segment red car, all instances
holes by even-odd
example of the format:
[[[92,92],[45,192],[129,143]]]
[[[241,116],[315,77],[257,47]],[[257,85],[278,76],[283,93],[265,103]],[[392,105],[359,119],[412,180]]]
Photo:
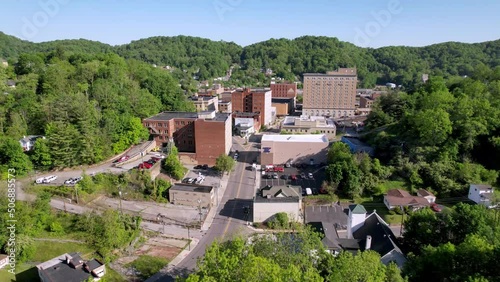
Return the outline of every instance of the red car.
[[[125,156],[124,156],[119,159],[114,162],[117,163],[123,162],[129,159],[131,157],[127,155]]]
[[[284,172],[284,167],[280,166],[275,166],[274,168],[274,172]]]
[[[297,176],[295,175],[291,175],[291,179],[294,181],[298,180],[297,179]]]
[[[441,212],[442,210],[440,206],[435,203],[432,203],[430,206],[433,211],[437,212]]]
[[[145,163],[141,163],[138,167],[140,169],[150,169],[153,165],[147,162],[143,162]]]

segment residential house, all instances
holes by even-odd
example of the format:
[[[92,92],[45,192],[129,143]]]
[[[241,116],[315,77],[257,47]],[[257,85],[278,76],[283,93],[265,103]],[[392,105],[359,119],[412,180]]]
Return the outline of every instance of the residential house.
[[[374,149],[367,144],[363,142],[357,138],[351,137],[342,136],[340,141],[348,145],[353,153],[366,153],[371,156],[375,155],[374,154]]]
[[[417,196],[425,198],[430,204],[435,203],[437,197],[430,192],[424,189],[419,189],[417,192]]]
[[[343,249],[339,243],[339,236],[337,232],[337,229],[334,223],[328,222],[322,221],[324,222],[312,222],[306,223],[316,232],[323,235],[321,240],[323,244],[327,250],[330,254],[335,255],[339,254]]]
[[[8,255],[4,254],[0,254],[0,269],[1,269],[7,265],[9,264],[9,259]]]
[[[211,186],[194,184],[180,183],[175,183],[169,190],[169,197],[170,203],[177,205],[181,205],[197,207],[204,207],[209,208],[216,204],[216,200],[215,189]]]
[[[387,265],[391,262],[395,262],[401,269],[406,261],[404,253],[402,252],[395,235],[393,233],[386,222],[374,211],[368,215],[366,209],[361,205],[350,205],[349,208],[347,232],[347,239],[342,238],[338,239],[338,244],[343,250],[355,253],[358,251],[372,250],[378,253],[381,257],[381,262]]]
[[[24,137],[20,140],[19,141],[24,151],[31,151],[33,148],[36,141],[36,140],[40,138],[45,139],[45,137],[44,136],[34,135],[30,135],[28,136],[22,136]]]
[[[496,207],[496,203],[494,203],[494,190],[492,186],[491,185],[477,184],[470,184],[468,198],[478,204],[486,206],[488,208],[492,208]]]
[[[289,186],[267,186],[259,190],[253,200],[253,222],[266,222],[274,218],[277,213],[283,212],[287,214],[290,220],[299,222],[303,218],[302,203],[302,194],[301,187],[288,185]]]
[[[41,282],[78,282],[89,281],[89,279],[93,279],[93,281],[99,281],[106,273],[105,265],[97,259],[93,259],[86,261],[84,261],[79,253],[67,253],[37,265],[36,265]]]
[[[401,208],[405,208],[405,207],[409,208],[413,210],[417,210],[429,206],[430,202],[425,198],[421,196],[414,196],[410,195],[407,191],[400,189],[390,189],[384,196],[384,203],[389,210],[391,210],[397,207]]]

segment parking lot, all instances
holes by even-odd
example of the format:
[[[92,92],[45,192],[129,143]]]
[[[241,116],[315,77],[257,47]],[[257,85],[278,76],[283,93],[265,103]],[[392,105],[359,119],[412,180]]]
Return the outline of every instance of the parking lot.
[[[220,183],[220,173],[217,171],[211,168],[205,169],[194,169],[193,166],[188,166],[186,167],[190,170],[189,171],[183,180],[187,178],[191,178],[195,179],[198,178],[199,174],[203,175],[205,178],[201,184],[197,183],[200,185],[204,185],[217,187]]]
[[[306,165],[300,168],[292,167],[288,168],[284,167],[284,172],[263,172],[261,179],[261,187],[265,187],[266,185],[275,186],[294,185],[301,186],[303,189],[307,188],[311,188],[314,194],[320,193],[319,192],[321,185],[325,178],[325,167],[316,165],[312,166]],[[273,175],[277,173],[278,179],[273,178],[269,179],[269,175]],[[307,175],[312,172],[313,178],[311,178]],[[291,178],[295,175],[295,180]],[[302,173],[305,178],[301,177]]]

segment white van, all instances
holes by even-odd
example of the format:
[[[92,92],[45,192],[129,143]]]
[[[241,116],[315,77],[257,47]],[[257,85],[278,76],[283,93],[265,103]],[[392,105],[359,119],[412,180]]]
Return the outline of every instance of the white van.
[[[46,177],[43,181],[43,183],[49,183],[56,180],[57,178],[57,176],[53,175]]]
[[[44,183],[45,179],[45,177],[41,177],[41,178],[36,179],[35,183],[37,184],[41,184]]]
[[[313,189],[309,188],[304,189],[306,190],[306,195],[308,196],[312,195],[312,190]]]

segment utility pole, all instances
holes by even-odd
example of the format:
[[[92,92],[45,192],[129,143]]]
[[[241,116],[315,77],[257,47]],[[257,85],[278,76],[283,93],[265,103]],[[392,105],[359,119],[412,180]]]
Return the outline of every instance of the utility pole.
[[[123,214],[122,205],[122,192],[123,191],[119,190],[119,206],[121,214]]]
[[[189,252],[191,250],[190,247],[191,242],[190,235],[190,227],[191,226],[187,225],[188,237],[189,242],[188,243],[188,248]]]
[[[76,198],[76,203],[79,204],[78,195],[77,189],[77,185],[74,185]]]
[[[400,210],[402,211],[402,218],[400,230],[400,237],[402,236],[403,228],[404,221],[404,217],[405,211],[403,206],[400,206]]]

